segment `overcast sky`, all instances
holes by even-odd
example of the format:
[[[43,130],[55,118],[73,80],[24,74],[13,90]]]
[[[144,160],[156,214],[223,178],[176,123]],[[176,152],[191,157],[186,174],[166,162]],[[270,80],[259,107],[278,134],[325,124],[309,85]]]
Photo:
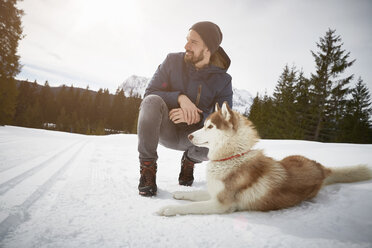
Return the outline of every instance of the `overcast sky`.
[[[88,84],[91,89],[107,88],[113,93],[124,80],[133,74],[150,78],[169,52],[183,52],[188,30],[195,22],[209,20],[219,25],[223,33],[222,46],[230,57],[232,61],[229,72],[233,79],[233,87],[249,90],[253,94],[267,92],[271,94],[286,64],[302,69],[307,77],[316,70],[310,50],[317,51],[316,44],[329,28],[336,29],[336,34],[341,36],[344,48],[356,62],[344,75],[355,74],[354,84],[359,76],[372,90],[372,0],[269,0],[265,1],[241,0],[180,0],[132,0],[26,0],[19,3],[18,7],[24,10],[23,24],[25,37],[20,43],[18,53],[21,57],[22,71],[17,77],[44,84],[47,79],[52,87],[64,84],[85,88]]]

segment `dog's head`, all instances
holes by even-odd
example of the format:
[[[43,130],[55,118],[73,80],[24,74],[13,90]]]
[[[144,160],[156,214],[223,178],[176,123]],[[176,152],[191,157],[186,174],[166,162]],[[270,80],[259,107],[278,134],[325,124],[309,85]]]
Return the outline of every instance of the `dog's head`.
[[[225,101],[220,109],[218,103],[216,103],[215,110],[204,122],[204,127],[196,131],[189,135],[189,139],[194,145],[209,148],[209,158],[211,153],[214,154],[222,149],[231,153],[240,149],[249,149],[258,141],[258,135],[251,122],[244,117],[231,109]]]

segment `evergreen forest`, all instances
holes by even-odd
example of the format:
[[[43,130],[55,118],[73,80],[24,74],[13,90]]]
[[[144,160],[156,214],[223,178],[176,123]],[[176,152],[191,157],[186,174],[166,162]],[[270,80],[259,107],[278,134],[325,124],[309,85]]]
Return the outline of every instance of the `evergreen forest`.
[[[123,89],[118,89],[115,95],[110,94],[108,89],[101,89],[97,92],[89,90],[89,86],[85,89],[75,88],[73,86],[67,87],[65,84],[60,87],[50,87],[47,81],[43,87],[36,82],[32,83],[25,81],[17,81],[17,102],[14,115],[11,124],[19,126],[37,128],[42,128],[76,133],[100,135],[114,133],[136,133],[137,125],[138,111],[141,100],[140,96],[130,94],[130,96],[126,97]]]
[[[296,139],[329,142],[372,143],[371,113],[372,113],[370,92],[367,86],[359,76],[354,83],[354,74],[348,74],[355,60],[350,59],[350,53],[342,49],[343,44],[340,36],[336,34],[336,30],[329,29],[317,44],[318,51],[311,51],[315,61],[315,72],[306,78],[302,70],[298,70],[295,66],[290,67],[286,65],[276,85],[273,95],[269,97],[267,93],[255,97],[249,113],[244,113],[254,123],[262,138],[275,139]]]

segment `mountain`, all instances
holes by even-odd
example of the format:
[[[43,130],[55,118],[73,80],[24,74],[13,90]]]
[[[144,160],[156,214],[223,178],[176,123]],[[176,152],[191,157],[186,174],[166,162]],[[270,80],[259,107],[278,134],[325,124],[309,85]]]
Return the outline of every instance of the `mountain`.
[[[253,98],[251,94],[246,90],[242,89],[238,89],[233,87],[233,109],[243,114],[247,113],[248,114],[250,110],[250,108],[253,102]]]
[[[133,75],[132,75],[123,82],[123,83],[118,87],[123,89],[127,97],[131,95],[140,95],[142,99],[143,98],[145,91],[150,79],[149,78]]]
[[[145,91],[150,79],[149,78],[133,75],[123,81],[123,83],[118,87],[123,89],[126,95],[126,96],[135,95],[139,95],[143,98]],[[252,105],[253,99],[252,95],[246,90],[242,89],[238,89],[233,87],[233,109],[243,114],[248,113],[251,105]]]

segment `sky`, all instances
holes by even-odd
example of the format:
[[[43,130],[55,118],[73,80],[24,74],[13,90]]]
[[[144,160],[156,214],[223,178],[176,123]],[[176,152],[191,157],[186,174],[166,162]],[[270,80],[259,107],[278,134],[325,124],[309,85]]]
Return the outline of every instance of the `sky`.
[[[223,34],[222,46],[229,56],[232,62],[228,72],[232,77],[233,87],[247,90],[253,95],[267,93],[272,94],[285,65],[302,70],[307,78],[315,71],[315,63],[311,51],[318,51],[316,44],[329,28],[336,29],[336,35],[340,35],[343,43],[342,48],[350,53],[350,59],[356,59],[355,64],[345,72],[344,77],[354,73],[353,86],[360,76],[372,91],[372,0],[269,0],[265,1],[241,0],[224,1],[220,0],[179,0],[136,0],[34,0],[18,2],[18,7],[24,10],[25,14],[22,18],[24,37],[20,42],[18,51],[23,67],[17,78],[45,84],[46,79],[52,87],[64,84],[84,88],[89,85],[90,89],[108,88],[112,94],[124,80],[132,75],[144,76],[150,78],[169,52],[183,52],[188,30],[197,21],[211,21],[219,25]]]

